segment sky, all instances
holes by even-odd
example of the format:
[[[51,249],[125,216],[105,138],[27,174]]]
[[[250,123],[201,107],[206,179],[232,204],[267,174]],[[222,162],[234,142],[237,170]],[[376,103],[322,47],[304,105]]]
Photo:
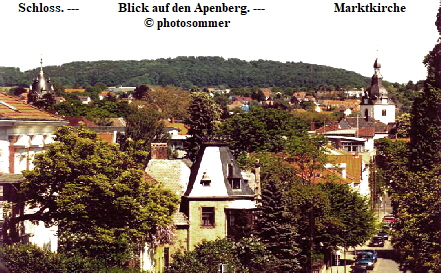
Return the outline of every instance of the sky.
[[[335,5],[344,3],[326,0],[269,0],[209,0],[201,1],[195,0],[167,1],[151,0],[143,2],[123,2],[112,0],[47,0],[42,6],[58,8],[64,12],[20,12],[20,10],[40,10],[40,2],[0,1],[0,23],[1,29],[0,66],[18,67],[23,71],[39,67],[41,55],[44,66],[59,65],[75,61],[120,60],[136,60],[164,58],[173,58],[179,56],[217,56],[247,60],[270,60],[284,62],[299,62],[323,65],[345,69],[369,77],[373,75],[373,63],[377,57],[382,66],[381,73],[386,81],[403,83],[425,79],[426,71],[422,61],[437,42],[439,35],[435,26],[436,16],[440,2],[433,0],[401,0],[377,2],[371,4],[406,6],[405,12],[335,12]],[[165,21],[173,25],[178,21],[228,21],[228,27],[207,28],[189,27],[157,27]],[[204,15],[200,10],[222,5],[229,6],[246,6],[244,16],[239,12],[208,12]],[[139,6],[144,5],[149,12],[119,12],[129,4]],[[370,4],[359,0],[346,0],[346,6]],[[189,12],[172,11],[174,6],[188,8]],[[145,25],[146,20],[153,23],[150,28]],[[157,12],[153,10],[154,6],[158,7]]]

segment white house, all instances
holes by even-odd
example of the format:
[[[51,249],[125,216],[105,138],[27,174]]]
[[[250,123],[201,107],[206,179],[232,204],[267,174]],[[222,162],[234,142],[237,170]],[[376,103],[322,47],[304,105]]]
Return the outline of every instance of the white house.
[[[2,196],[0,203],[0,207],[3,211],[4,205],[14,197],[13,188],[13,183],[18,183],[23,180],[21,173],[24,170],[31,170],[33,167],[32,160],[34,155],[45,150],[54,140],[53,132],[59,127],[68,124],[63,119],[40,110],[16,98],[0,92],[0,189]],[[55,251],[57,250],[56,228],[45,228],[43,223],[33,224],[29,221],[25,221],[22,228],[22,232],[19,235],[22,240]],[[30,209],[24,208],[24,210],[14,210],[14,213],[30,213]],[[0,217],[3,219],[3,213],[0,213]]]

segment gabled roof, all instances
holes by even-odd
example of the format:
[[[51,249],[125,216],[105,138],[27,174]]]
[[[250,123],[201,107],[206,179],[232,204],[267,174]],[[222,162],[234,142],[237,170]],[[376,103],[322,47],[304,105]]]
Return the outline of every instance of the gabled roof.
[[[151,159],[148,164],[146,169],[146,173],[158,182],[162,184],[166,188],[171,190],[181,197],[186,189],[190,174],[190,169],[186,161],[182,160]]]
[[[28,120],[32,120],[36,121],[40,120],[55,121],[61,121],[64,120],[60,117],[49,113],[39,109],[17,98],[10,95],[4,93],[0,93],[0,119],[9,119]]]
[[[164,120],[165,127],[168,127],[175,128],[179,129],[179,135],[187,135],[188,133],[188,129],[186,125],[184,123],[180,122],[173,122],[166,120]]]
[[[239,96],[233,96],[232,99],[234,101],[251,101],[252,99],[251,97]]]
[[[370,117],[366,120],[365,118],[355,117],[346,117],[340,121],[340,127],[344,129],[347,128],[363,128],[361,127],[369,128],[373,128],[375,129],[375,133],[388,133],[393,127],[385,124],[381,122]]]
[[[190,178],[188,186],[184,196],[191,197],[205,197],[242,198],[246,198],[250,199],[254,198],[254,192],[249,186],[242,176],[241,171],[228,147],[216,144],[213,144],[201,149],[195,162],[192,166]],[[236,179],[240,184],[240,189],[233,189],[230,183],[230,179]],[[204,186],[201,182],[202,178],[208,176],[211,182],[209,186]]]

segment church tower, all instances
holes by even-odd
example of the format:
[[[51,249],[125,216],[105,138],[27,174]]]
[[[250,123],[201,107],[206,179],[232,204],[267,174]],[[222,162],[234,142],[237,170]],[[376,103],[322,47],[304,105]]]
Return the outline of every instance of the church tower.
[[[41,60],[40,65],[40,70],[39,74],[37,78],[34,78],[32,85],[30,86],[30,90],[28,96],[28,103],[31,104],[40,104],[45,101],[49,99],[54,94],[54,90],[52,85],[50,79],[45,77],[43,71],[42,58]]]
[[[361,100],[360,107],[360,116],[365,118],[367,120],[374,119],[386,124],[395,122],[395,110],[396,106],[389,96],[389,95],[382,82],[383,78],[380,72],[381,65],[377,58],[374,63],[374,75],[372,76],[371,83],[370,87],[367,88]]]

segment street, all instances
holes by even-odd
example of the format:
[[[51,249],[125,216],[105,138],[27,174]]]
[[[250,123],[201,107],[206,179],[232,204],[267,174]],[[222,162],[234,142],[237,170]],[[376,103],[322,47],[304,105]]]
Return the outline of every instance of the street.
[[[327,269],[325,273],[347,273],[352,272],[353,264],[355,260],[355,252],[358,250],[373,249],[377,251],[378,255],[378,259],[375,265],[373,270],[368,270],[367,272],[394,273],[400,273],[399,264],[394,261],[394,251],[389,238],[385,243],[384,247],[368,247],[369,242],[367,242],[362,246],[357,247],[354,249],[349,249],[346,253],[346,269],[344,265],[338,266],[333,266]],[[378,219],[382,219],[386,213],[391,213],[392,211],[389,198],[386,198],[384,206],[377,207],[376,211],[378,216]],[[341,264],[345,264],[343,260]]]

